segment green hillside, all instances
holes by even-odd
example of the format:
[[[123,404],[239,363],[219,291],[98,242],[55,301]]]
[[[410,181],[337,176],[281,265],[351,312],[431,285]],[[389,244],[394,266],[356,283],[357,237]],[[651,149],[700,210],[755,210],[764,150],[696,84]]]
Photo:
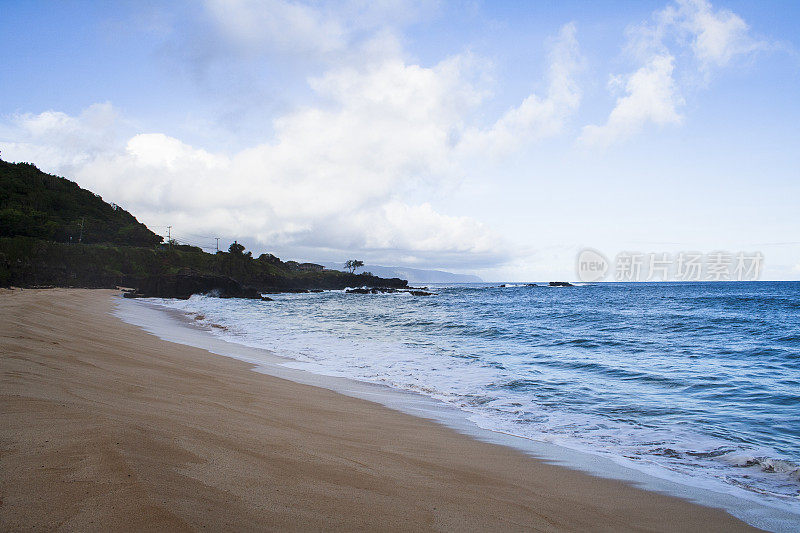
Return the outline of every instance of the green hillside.
[[[128,212],[112,204],[107,203],[99,196],[64,178],[44,173],[31,163],[10,163],[0,160],[0,237],[22,236],[63,243],[110,244],[129,246],[152,246],[161,242],[162,238],[151,231]]]
[[[193,246],[161,243],[162,238],[137,221],[133,215],[116,205],[107,203],[99,196],[64,178],[44,173],[29,163],[9,163],[0,160],[0,286],[134,287],[151,296],[186,297],[193,292],[211,292],[232,294],[255,294],[259,292],[275,292],[369,286],[403,288],[408,282],[397,278],[387,279],[367,274],[354,274],[324,269],[319,265],[282,260],[268,253],[255,257],[235,241],[228,251],[211,254]]]

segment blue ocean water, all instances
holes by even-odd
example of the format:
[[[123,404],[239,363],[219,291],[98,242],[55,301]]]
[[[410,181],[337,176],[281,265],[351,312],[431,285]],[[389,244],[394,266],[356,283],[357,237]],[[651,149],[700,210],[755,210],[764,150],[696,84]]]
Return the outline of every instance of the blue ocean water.
[[[297,362],[292,365],[312,371],[375,382],[432,396],[465,411],[479,426],[596,453],[668,478],[735,493],[800,512],[800,282],[727,282],[723,283],[606,283],[567,287],[485,284],[432,287],[435,296],[417,297],[406,294],[357,295],[340,292],[277,295],[274,302],[230,300],[196,296],[186,301],[161,301],[165,305],[190,313],[202,322],[225,327],[212,330],[235,341],[265,348]]]

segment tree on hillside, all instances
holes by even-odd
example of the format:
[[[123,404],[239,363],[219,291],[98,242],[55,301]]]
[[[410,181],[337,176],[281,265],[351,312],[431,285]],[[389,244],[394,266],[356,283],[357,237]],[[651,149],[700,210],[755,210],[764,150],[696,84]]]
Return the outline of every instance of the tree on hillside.
[[[364,262],[360,260],[349,260],[345,262],[344,266],[351,274],[355,272],[355,270],[364,266]]]
[[[245,252],[245,247],[236,241],[235,241],[229,246],[228,255],[228,274],[232,276],[238,276],[247,275],[251,268],[252,252],[250,251]]]

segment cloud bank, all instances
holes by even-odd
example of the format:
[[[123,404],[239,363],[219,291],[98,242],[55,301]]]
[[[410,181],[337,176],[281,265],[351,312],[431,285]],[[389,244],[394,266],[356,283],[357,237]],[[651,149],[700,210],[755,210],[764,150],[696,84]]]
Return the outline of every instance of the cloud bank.
[[[74,116],[57,111],[13,115],[0,124],[3,155],[6,160],[32,161],[45,170],[65,175],[128,209],[157,230],[170,224],[176,233],[237,239],[257,250],[277,251],[299,259],[338,261],[356,254],[369,262],[474,270],[535,263],[519,245],[513,247],[478,219],[436,210],[436,201],[467,177],[478,168],[501,169],[503,161],[543,140],[562,136],[586,146],[605,147],[628,139],[649,128],[681,125],[687,88],[707,85],[714,73],[764,48],[740,16],[702,0],[680,0],[654,12],[648,21],[628,28],[624,53],[632,63],[629,71],[610,77],[609,87],[616,99],[604,122],[577,126],[583,91],[578,82],[584,65],[575,24],[565,23],[549,42],[544,79],[530,86],[543,87],[491,117],[482,113],[492,102],[491,60],[466,51],[425,63],[410,56],[403,46],[403,28],[436,12],[436,3],[386,2],[304,3],[279,0],[207,0],[195,19],[176,28],[161,52],[184,64],[173,75],[201,74],[193,79],[228,105],[235,100],[233,119],[203,122],[202,130],[225,129],[242,120],[259,128],[256,135],[241,135],[228,150],[187,141],[185,135],[143,130],[110,103],[95,103]],[[290,95],[276,107],[267,106],[262,88],[273,82]],[[301,81],[274,82],[275,72],[290,63]],[[198,243],[213,246],[213,241],[197,237]]]
[[[270,141],[229,153],[209,151],[165,134],[136,132],[110,103],[94,104],[75,117],[58,112],[17,115],[4,127],[3,136],[15,140],[4,144],[5,159],[33,161],[43,168],[76,178],[80,184],[133,211],[141,220],[156,227],[171,225],[176,233],[219,235],[265,249],[286,248],[322,259],[340,259],[356,253],[373,262],[476,268],[500,264],[509,257],[504,240],[475,219],[438,212],[428,203],[408,200],[422,189],[436,195],[443,184],[459,180],[470,160],[487,148],[501,151],[562,132],[564,122],[577,108],[580,96],[573,78],[580,62],[575,26],[567,24],[553,42],[549,62],[549,87],[545,96],[530,95],[485,130],[468,123],[473,111],[491,95],[482,80],[485,62],[466,53],[448,57],[429,67],[407,59],[397,46],[380,46],[388,37],[379,31],[359,45],[369,48],[370,61],[333,61],[323,74],[306,79],[314,103],[293,108],[272,120]],[[231,49],[282,48],[299,39],[319,53],[345,48],[351,37],[352,28],[309,6],[272,1],[274,9],[243,0],[223,6],[213,0],[207,4]]]

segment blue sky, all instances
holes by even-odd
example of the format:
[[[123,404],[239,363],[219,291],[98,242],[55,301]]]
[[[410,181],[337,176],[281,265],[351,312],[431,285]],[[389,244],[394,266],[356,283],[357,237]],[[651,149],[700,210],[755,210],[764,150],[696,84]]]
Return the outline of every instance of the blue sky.
[[[0,45],[5,52],[0,81],[0,149],[5,160],[23,160],[68,177],[123,206],[158,232],[170,224],[182,240],[213,247],[213,235],[286,258],[339,262],[354,255],[371,263],[447,269],[499,280],[573,279],[576,253],[587,246],[613,257],[617,252],[762,251],[767,279],[800,279],[800,55],[798,51],[799,3],[685,0],[678,2],[313,2],[209,0],[205,2],[4,2],[0,8]]]

